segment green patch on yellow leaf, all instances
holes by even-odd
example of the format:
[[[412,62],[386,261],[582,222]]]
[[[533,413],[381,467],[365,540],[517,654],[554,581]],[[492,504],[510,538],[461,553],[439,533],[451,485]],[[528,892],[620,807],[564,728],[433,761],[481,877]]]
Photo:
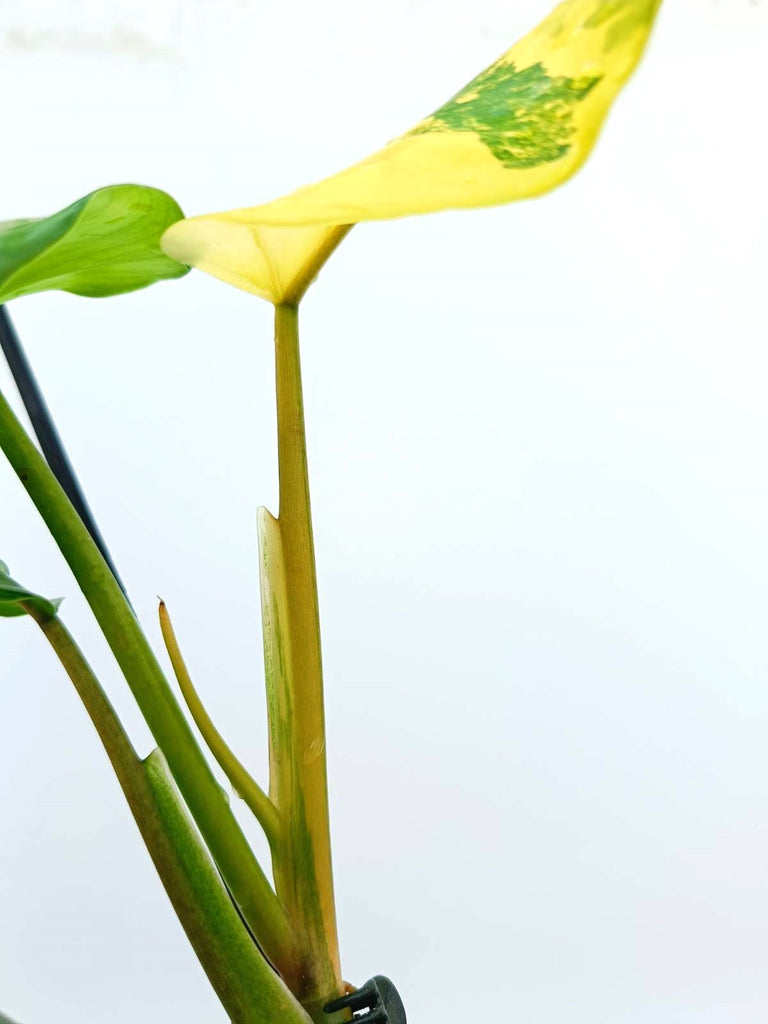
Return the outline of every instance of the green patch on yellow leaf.
[[[573,120],[574,107],[585,98],[599,81],[599,77],[569,78],[565,76],[550,77],[540,62],[520,71],[513,63],[501,61],[476,77],[465,89],[412,131],[412,135],[453,131],[474,133],[500,163],[509,168],[530,168],[559,159],[568,152],[571,137],[576,130]]]

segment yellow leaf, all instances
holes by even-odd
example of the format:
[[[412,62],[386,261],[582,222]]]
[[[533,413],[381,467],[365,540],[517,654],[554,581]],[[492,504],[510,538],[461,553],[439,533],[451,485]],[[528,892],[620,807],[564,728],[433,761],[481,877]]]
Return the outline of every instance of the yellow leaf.
[[[335,175],[266,204],[180,221],[167,231],[161,244],[168,255],[272,301],[297,301],[349,227],[361,221],[393,218],[450,209],[493,205],[540,195],[567,180],[580,166],[590,152],[609,107],[640,58],[661,0],[565,0],[537,27],[439,109],[373,155]]]

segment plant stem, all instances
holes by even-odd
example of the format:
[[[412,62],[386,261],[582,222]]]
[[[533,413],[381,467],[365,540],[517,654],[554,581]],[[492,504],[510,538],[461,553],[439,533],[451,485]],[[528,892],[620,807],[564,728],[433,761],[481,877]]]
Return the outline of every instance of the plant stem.
[[[216,870],[169,777],[166,761],[158,749],[144,763],[139,759],[107,697],[81,651],[59,618],[39,614],[32,605],[25,608],[37,622],[71,679],[99,735],[159,875],[188,938],[231,1020],[243,1024],[271,1024],[278,1019],[286,1024],[307,1024],[307,1017],[262,956],[236,912]]]
[[[282,724],[282,735],[270,737],[288,748],[272,759],[271,793],[283,823],[282,845],[273,862],[277,891],[288,910],[301,941],[304,954],[300,977],[290,979],[288,984],[312,1015],[320,1019],[324,1003],[342,992],[333,888],[328,805],[324,715],[318,601],[310,505],[298,333],[298,308],[296,304],[277,305],[275,324],[278,445],[280,500],[278,520],[287,609],[287,639],[290,650],[290,671],[285,682],[290,692],[284,696],[292,712]]]
[[[230,808],[225,795],[196,742],[190,728],[131,609],[94,542],[44,460],[19,423],[5,399],[0,394],[0,445],[49,529],[76,578],[159,746],[163,751],[175,779],[225,881],[243,915],[268,958],[281,970],[295,961],[296,939],[289,919],[258,864]]]

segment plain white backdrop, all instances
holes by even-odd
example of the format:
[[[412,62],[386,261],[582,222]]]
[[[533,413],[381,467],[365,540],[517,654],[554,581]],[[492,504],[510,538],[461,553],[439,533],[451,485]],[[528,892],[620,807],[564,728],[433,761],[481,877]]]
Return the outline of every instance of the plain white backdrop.
[[[303,353],[326,677],[332,821],[343,973],[354,983],[387,972],[401,988],[412,1024],[461,1024],[489,1019],[534,1024],[762,1024],[768,1016],[768,759],[766,375],[766,6],[744,0],[667,0],[645,61],[614,109],[593,157],[573,182],[537,202],[355,228],[303,304]],[[238,0],[4,1],[0,3],[0,87],[3,97],[0,220],[51,213],[98,186],[130,180],[168,189],[190,214],[253,204],[346,166],[434,109],[546,14],[550,0],[389,0],[385,3]],[[100,302],[54,293],[15,301],[10,308],[97,517],[147,630],[157,645],[156,594],[167,601],[193,674],[217,724],[259,778],[266,778],[266,746],[255,530],[256,506],[277,507],[270,311],[267,305],[194,272],[182,281]],[[26,1024],[213,1023],[225,1018],[166,901],[98,742],[74,692],[31,621],[0,622],[0,1009]],[[142,751],[151,743],[71,577],[10,470],[0,464],[0,556],[26,586],[66,599],[62,614],[93,661]],[[0,370],[0,385],[16,401],[7,372]]]

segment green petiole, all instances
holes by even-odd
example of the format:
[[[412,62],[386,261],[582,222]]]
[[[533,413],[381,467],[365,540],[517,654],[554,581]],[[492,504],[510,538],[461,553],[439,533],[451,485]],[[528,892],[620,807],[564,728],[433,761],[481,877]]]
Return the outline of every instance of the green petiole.
[[[230,1019],[237,1024],[307,1024],[309,1019],[259,951],[237,913],[215,867],[175,787],[163,754],[157,749],[144,761],[139,759],[116,714],[87,661],[59,617],[42,614],[34,603],[23,602],[24,610],[38,623],[73,683],[99,735],[156,868],[185,931]]]
[[[57,543],[78,582],[131,689],[153,735],[164,754],[184,798],[242,914],[267,955],[284,976],[294,973],[297,949],[293,925],[258,864],[180,708],[131,609],[99,551],[44,460],[23,429],[4,397],[0,394],[0,445]]]
[[[343,992],[340,970],[331,859],[319,618],[300,366],[297,304],[280,304],[275,309],[275,335],[280,509],[277,521],[262,509],[260,527],[265,646],[270,724],[270,794],[285,825],[273,859],[276,888],[302,940],[303,959],[302,974],[288,982],[315,1020],[322,1020],[322,1005]]]

